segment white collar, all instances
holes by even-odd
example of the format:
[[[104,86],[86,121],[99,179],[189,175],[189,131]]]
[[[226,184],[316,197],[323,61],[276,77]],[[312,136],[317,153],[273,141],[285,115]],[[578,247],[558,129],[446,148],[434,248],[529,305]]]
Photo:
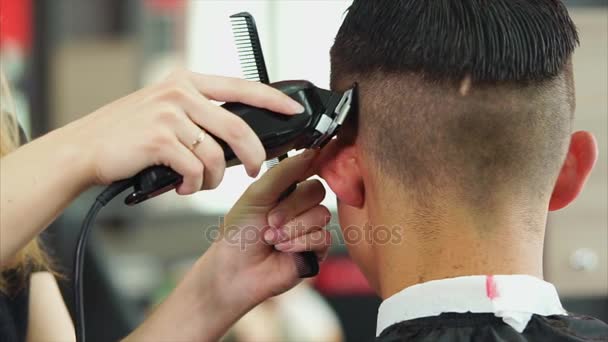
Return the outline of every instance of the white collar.
[[[495,276],[468,276],[432,281],[411,286],[384,300],[379,307],[377,323],[377,335],[393,324],[422,317],[437,316],[443,313],[451,312],[460,313],[470,312],[475,313],[493,313],[520,333],[524,330],[533,314],[544,316],[555,315],[567,315],[561,304],[555,288],[552,284],[528,275],[497,275]]]

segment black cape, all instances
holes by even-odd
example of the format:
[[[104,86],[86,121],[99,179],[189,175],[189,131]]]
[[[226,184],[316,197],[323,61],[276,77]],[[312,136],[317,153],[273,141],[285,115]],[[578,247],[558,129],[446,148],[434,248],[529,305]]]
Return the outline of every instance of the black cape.
[[[376,340],[377,342],[418,341],[448,342],[471,341],[487,342],[492,341],[506,342],[545,341],[557,342],[564,341],[608,341],[608,325],[598,319],[569,313],[568,316],[557,315],[553,316],[546,316],[533,315],[523,333],[519,333],[492,313],[445,313],[439,316],[421,318],[398,323],[386,328]]]

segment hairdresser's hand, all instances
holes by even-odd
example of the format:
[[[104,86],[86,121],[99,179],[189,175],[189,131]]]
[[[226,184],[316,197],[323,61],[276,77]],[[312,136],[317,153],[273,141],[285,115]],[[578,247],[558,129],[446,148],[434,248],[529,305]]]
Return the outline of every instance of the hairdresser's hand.
[[[324,229],[330,219],[330,213],[327,208],[319,204],[325,196],[323,185],[317,180],[305,180],[313,174],[312,165],[317,153],[313,151],[308,151],[303,154],[283,161],[250,186],[226,216],[220,238],[214,244],[209,252],[216,257],[218,269],[217,276],[224,289],[234,294],[236,300],[253,300],[260,301],[288,290],[299,282],[298,273],[291,253],[306,251],[314,251],[319,260],[323,260],[331,243],[331,234]],[[278,202],[281,193],[295,182],[300,182],[296,190],[282,201]]]
[[[294,114],[303,110],[300,105],[279,91],[262,84],[232,78],[204,75],[184,70],[176,72],[159,84],[145,88],[105,106],[93,113],[63,128],[68,143],[79,148],[81,156],[87,163],[86,175],[91,184],[105,184],[130,177],[149,166],[165,164],[184,176],[183,184],[176,190],[181,194],[189,194],[202,189],[215,188],[223,178],[225,164],[223,152],[218,143],[208,134],[196,148],[191,149],[201,130],[197,125],[227,142],[244,165],[250,177],[257,175],[265,158],[265,152],[261,143],[252,130],[243,120],[214,104],[210,100],[246,103],[286,114]]]

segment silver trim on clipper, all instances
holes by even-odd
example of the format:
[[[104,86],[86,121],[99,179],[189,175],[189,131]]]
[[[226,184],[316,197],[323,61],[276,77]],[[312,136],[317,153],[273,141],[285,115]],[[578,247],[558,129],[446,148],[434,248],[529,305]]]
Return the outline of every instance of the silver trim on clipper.
[[[317,138],[311,146],[311,148],[316,148],[321,146],[327,139],[332,137],[337,128],[343,124],[351,109],[354,89],[350,89],[345,92],[331,114],[331,116],[327,113],[322,116],[315,128],[317,132],[321,133],[321,136]]]

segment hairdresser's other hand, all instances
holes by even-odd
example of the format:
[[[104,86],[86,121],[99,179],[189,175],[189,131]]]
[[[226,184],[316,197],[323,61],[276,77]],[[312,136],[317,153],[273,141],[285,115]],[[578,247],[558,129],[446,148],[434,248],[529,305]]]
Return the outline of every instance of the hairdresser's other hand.
[[[224,154],[218,143],[209,134],[195,148],[191,149],[200,132],[199,126],[228,143],[242,162],[250,176],[256,176],[265,158],[265,152],[261,143],[249,126],[241,119],[209,101],[241,102],[286,114],[294,114],[303,111],[300,105],[279,91],[263,84],[232,78],[204,75],[180,69],[160,83],[143,89],[107,105],[87,116],[63,128],[63,136],[71,146],[77,148],[86,166],[85,176],[90,184],[106,184],[130,177],[149,166],[158,165],[167,165],[185,177],[177,191],[181,194],[189,194],[202,189],[216,188],[222,179],[225,168]]]
[[[320,204],[325,194],[323,186],[316,180],[303,181],[314,173],[316,152],[311,152],[285,160],[250,186],[227,215],[215,241],[171,294],[137,330],[126,339],[130,341],[167,340],[198,341],[218,341],[236,320],[263,300],[288,290],[300,281],[293,257],[290,253],[308,250],[315,252],[320,261],[325,258],[331,241],[329,232],[324,229],[329,220],[330,212]],[[295,182],[301,182],[293,193],[277,204],[280,194]]]
[[[331,217],[329,210],[320,204],[325,196],[324,186],[317,180],[305,180],[313,174],[312,166],[317,153],[313,151],[308,151],[300,155],[287,159],[271,170],[250,186],[226,216],[221,231],[221,235],[208,252],[211,255],[215,254],[218,278],[226,292],[235,294],[234,300],[253,301],[259,302],[272,296],[282,293],[299,283],[298,273],[291,253],[306,251],[314,251],[320,261],[324,259],[331,243],[331,234],[324,229]],[[278,202],[281,193],[295,182],[299,182],[297,189],[282,201]]]

